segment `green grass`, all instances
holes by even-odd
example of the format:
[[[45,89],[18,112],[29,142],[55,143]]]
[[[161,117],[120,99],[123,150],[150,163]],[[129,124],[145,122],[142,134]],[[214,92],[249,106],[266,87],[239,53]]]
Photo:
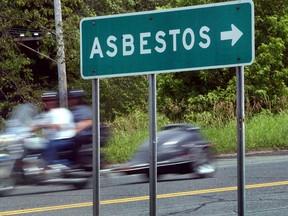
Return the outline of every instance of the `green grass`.
[[[138,112],[136,112],[126,117],[117,118],[111,125],[112,131],[112,136],[108,146],[103,149],[108,156],[109,163],[122,163],[131,159],[141,143],[149,137],[149,114]],[[263,113],[245,120],[245,144],[246,152],[265,150],[275,150],[288,149],[288,112],[283,112],[274,116],[270,113]],[[198,122],[198,123],[186,121],[186,123],[190,123],[201,127],[206,138],[215,144],[215,150],[217,154],[233,153],[237,153],[237,131],[236,120],[232,120],[226,124],[217,122],[206,124],[206,122]],[[157,127],[158,131],[164,125],[176,122],[171,122],[163,116],[158,114],[157,117]]]
[[[126,117],[120,117],[115,120],[111,126],[112,131],[112,135],[110,139],[109,145],[103,149],[103,153],[104,151],[108,157],[109,162],[114,163],[121,163],[129,160],[134,154],[137,150],[140,144],[149,137],[149,114],[140,112],[136,112]],[[165,117],[158,115],[157,118],[157,126],[158,128],[169,123]]]
[[[250,119],[246,120],[245,125],[245,144],[246,152],[256,151],[275,150],[279,150],[288,149],[288,129],[287,125],[288,117],[288,113],[286,112],[279,113],[281,114],[274,115],[267,113],[257,115]],[[215,143],[215,148],[216,152],[220,154],[231,153],[235,153],[237,150],[237,128],[236,121],[232,121],[222,127],[215,127],[211,126],[206,128],[204,131],[207,137]]]
[[[213,142],[215,146],[215,152],[218,153],[224,154],[225,153],[232,153],[237,151],[237,135],[236,122],[232,121],[227,124],[222,126],[214,126],[212,125],[204,127],[204,125],[202,128],[206,138],[207,139]]]
[[[288,129],[287,125],[288,119],[288,112],[283,112],[275,116],[264,114],[258,116],[252,119],[247,125],[247,136],[246,140],[247,144],[249,150],[263,150],[267,149],[271,150],[286,149],[288,148]]]

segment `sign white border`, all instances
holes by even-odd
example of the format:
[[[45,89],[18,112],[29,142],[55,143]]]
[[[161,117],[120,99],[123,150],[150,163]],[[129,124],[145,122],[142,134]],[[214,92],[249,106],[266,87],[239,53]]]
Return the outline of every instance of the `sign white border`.
[[[235,1],[218,3],[201,5],[192,6],[175,8],[169,9],[159,10],[131,13],[113,15],[109,15],[96,17],[83,18],[80,22],[80,67],[81,77],[84,79],[106,78],[127,76],[144,75],[158,73],[165,73],[178,72],[191,71],[222,68],[232,67],[245,66],[250,65],[254,62],[255,54],[255,50],[254,25],[255,27],[254,20],[254,4],[252,0],[238,0],[240,1]],[[135,72],[124,73],[114,74],[103,75],[87,76],[83,76],[83,70],[82,47],[82,22],[86,21],[103,19],[119,17],[132,16],[136,16],[148,14],[163,13],[174,11],[181,11],[195,9],[215,7],[231,5],[240,4],[244,4],[249,2],[251,6],[251,27],[252,27],[251,31],[252,33],[251,38],[252,42],[251,51],[252,57],[250,62],[237,64],[229,64],[213,66],[194,67],[190,68],[186,68],[162,70],[149,71]]]

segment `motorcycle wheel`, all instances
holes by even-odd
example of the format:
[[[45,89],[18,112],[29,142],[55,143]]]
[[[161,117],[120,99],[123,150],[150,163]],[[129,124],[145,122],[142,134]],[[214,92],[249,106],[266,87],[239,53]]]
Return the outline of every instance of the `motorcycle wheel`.
[[[11,176],[7,178],[0,179],[0,197],[2,196],[6,196],[10,194],[11,194],[11,193],[15,187],[16,183],[16,181],[15,177]]]
[[[77,183],[74,183],[73,185],[74,189],[79,190],[86,188],[87,184],[88,186],[89,181],[88,180],[86,181],[81,182]]]
[[[202,178],[207,178],[212,177],[215,171],[215,167],[213,161],[213,156],[211,150],[208,148],[203,148],[201,152],[199,156],[198,155],[198,159],[196,162],[192,162],[191,164],[193,172],[194,173],[199,177]]]

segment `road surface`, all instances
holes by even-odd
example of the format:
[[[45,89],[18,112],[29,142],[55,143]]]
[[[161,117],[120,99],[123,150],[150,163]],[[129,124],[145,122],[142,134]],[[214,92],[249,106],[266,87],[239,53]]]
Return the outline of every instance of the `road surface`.
[[[201,179],[193,178],[193,175],[168,175],[158,182],[157,187],[158,198],[157,201],[157,215],[162,216],[204,216],[237,215],[237,160],[234,158],[220,159],[216,160],[217,168],[217,172],[213,178]],[[250,216],[269,216],[273,215],[282,216],[287,215],[288,209],[288,155],[269,156],[256,156],[246,157],[246,214]],[[0,215],[33,215],[42,216],[65,215],[70,216],[89,215],[93,215],[92,204],[93,191],[91,185],[87,189],[81,190],[72,190],[67,186],[23,186],[19,187],[9,196],[0,198]],[[110,175],[109,177],[101,177],[101,185],[100,192],[101,196],[100,215],[107,216],[144,216],[149,215],[149,184],[141,175],[129,176]]]

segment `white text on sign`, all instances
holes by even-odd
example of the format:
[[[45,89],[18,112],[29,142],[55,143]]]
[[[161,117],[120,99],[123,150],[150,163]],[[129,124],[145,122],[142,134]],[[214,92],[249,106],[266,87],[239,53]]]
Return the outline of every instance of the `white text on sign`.
[[[159,31],[154,35],[150,32],[143,32],[139,34],[139,49],[140,55],[151,54],[153,50],[158,53],[162,53],[166,51],[167,47],[167,43],[172,44],[172,50],[177,53],[177,43],[180,37],[182,46],[186,50],[190,50],[194,47],[195,43],[195,35],[194,31],[190,28],[186,28],[182,33],[180,29],[173,29],[168,31],[167,33],[163,31]],[[99,38],[95,37],[91,50],[90,55],[90,59],[93,59],[95,55],[99,55],[100,58],[104,58],[104,52],[106,56],[112,58],[118,55],[118,48],[115,42],[119,39],[115,36],[111,35],[107,37],[105,44],[108,46],[108,50],[103,50]],[[134,54],[136,45],[134,36],[131,34],[122,34],[122,56],[130,56]],[[211,42],[210,36],[208,34],[211,29],[207,26],[202,26],[199,31],[200,41],[198,44],[202,49],[206,49],[210,46]],[[149,47],[149,42],[153,37],[158,44],[153,48]]]

